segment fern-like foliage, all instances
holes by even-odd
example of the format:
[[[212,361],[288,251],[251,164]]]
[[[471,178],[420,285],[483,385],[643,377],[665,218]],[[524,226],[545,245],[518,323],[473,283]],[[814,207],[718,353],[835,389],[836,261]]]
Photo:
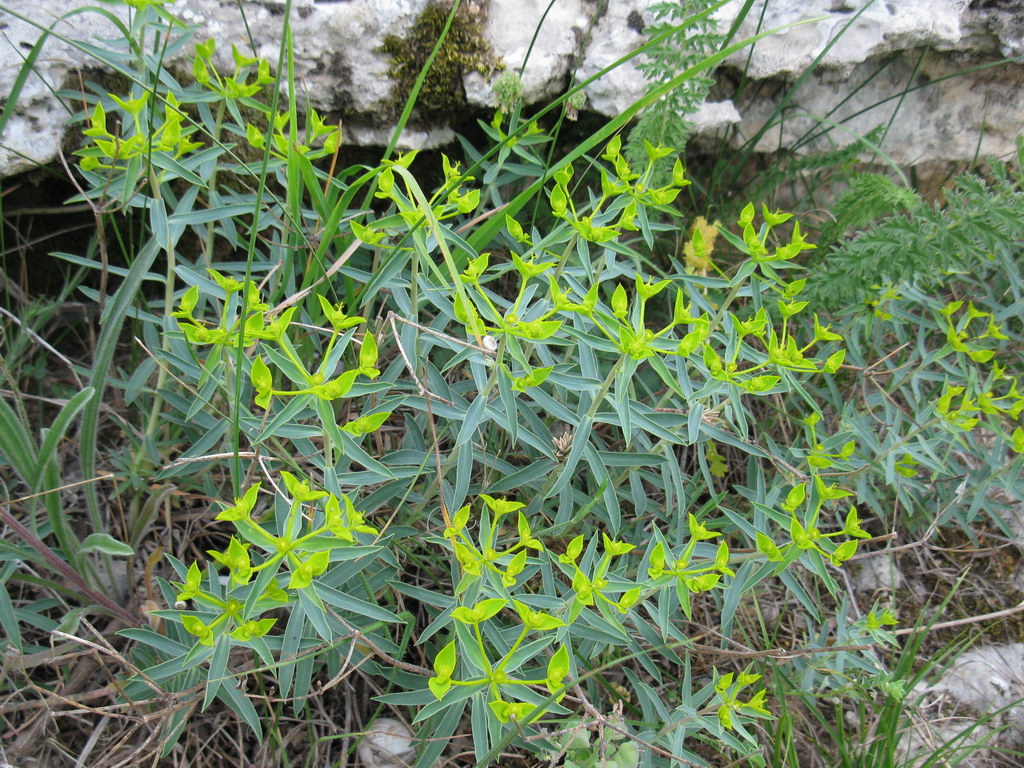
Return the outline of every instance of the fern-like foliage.
[[[912,211],[924,204],[916,190],[898,184],[887,176],[871,173],[853,175],[849,181],[849,187],[835,202],[833,208],[834,220],[823,228],[818,240],[819,247],[833,243],[849,231],[862,229],[874,221],[895,213]]]
[[[831,251],[809,266],[816,279],[808,283],[809,299],[834,307],[865,301],[877,295],[880,288],[907,282],[926,288],[939,282],[951,271],[985,272],[994,263],[992,257],[997,254],[1019,259],[1024,253],[1024,193],[1021,174],[1011,174],[1003,164],[995,164],[990,181],[971,174],[958,177],[942,202],[931,205],[920,203],[903,212],[880,219],[847,241],[833,247]]]
[[[624,151],[629,163],[642,167],[647,161],[643,142],[670,147],[683,152],[693,124],[684,118],[700,108],[714,80],[699,74],[646,109],[630,132]],[[649,82],[648,92],[715,52],[724,39],[715,19],[709,16],[678,29],[650,51],[638,67]],[[715,0],[678,0],[653,4],[647,10],[653,14],[655,23],[645,30],[645,35],[656,36],[679,26],[684,22],[718,4]],[[657,173],[670,174],[671,164],[669,160],[656,169]],[[654,178],[653,184],[663,183],[664,179]]]
[[[771,158],[770,164],[759,172],[756,178],[748,185],[737,199],[739,208],[749,200],[773,201],[776,191],[788,184],[799,183],[807,190],[813,189],[819,181],[833,177],[838,174],[849,174],[868,148],[878,143],[884,135],[885,126],[880,124],[849,144],[819,153],[800,154],[795,151],[787,151],[780,157]],[[720,213],[724,219],[733,218],[737,211],[725,210]],[[721,185],[721,176],[714,181],[716,186]],[[723,165],[721,173],[731,170]]]

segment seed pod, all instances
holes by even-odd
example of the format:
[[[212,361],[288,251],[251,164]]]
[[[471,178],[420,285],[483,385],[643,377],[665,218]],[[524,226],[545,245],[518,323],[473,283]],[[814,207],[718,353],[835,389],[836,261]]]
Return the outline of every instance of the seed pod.
[[[573,441],[573,432],[570,426],[564,425],[560,433],[555,434],[556,430],[552,430],[552,442],[556,459],[560,461],[566,457],[572,449]]]

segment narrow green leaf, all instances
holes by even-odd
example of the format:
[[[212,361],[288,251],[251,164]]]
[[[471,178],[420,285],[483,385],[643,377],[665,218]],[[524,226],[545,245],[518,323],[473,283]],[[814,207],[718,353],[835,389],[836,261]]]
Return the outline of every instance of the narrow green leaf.
[[[99,552],[108,555],[114,556],[129,557],[135,555],[135,550],[127,544],[119,541],[112,536],[106,533],[94,533],[89,535],[81,542],[80,552]]]
[[[99,431],[99,414],[114,355],[118,347],[125,318],[134,301],[144,278],[159,252],[159,246],[151,239],[138,252],[128,274],[118,289],[110,299],[101,318],[101,330],[96,345],[92,372],[89,384],[96,392],[83,409],[79,441],[82,470],[84,478],[91,479],[96,475],[97,463],[97,443]],[[94,531],[103,531],[103,516],[100,508],[97,483],[86,483],[85,488],[86,500],[90,515],[90,522]]]
[[[214,699],[228,678],[227,664],[232,643],[231,639],[228,635],[223,635],[216,640],[207,670],[207,681],[202,708],[205,710]],[[229,679],[228,685],[234,682]]]
[[[40,446],[40,454],[41,460],[34,476],[29,479],[30,486],[36,492],[43,490],[39,485],[41,477],[48,464],[55,460],[59,443],[64,439],[67,430],[82,408],[88,403],[95,393],[95,389],[91,387],[86,387],[70,399],[61,409],[49,427]]]
[[[250,699],[238,689],[236,681],[230,680],[220,687],[217,697],[222,701],[250,727],[254,733],[257,743],[261,742],[263,738],[263,732],[259,717]]]

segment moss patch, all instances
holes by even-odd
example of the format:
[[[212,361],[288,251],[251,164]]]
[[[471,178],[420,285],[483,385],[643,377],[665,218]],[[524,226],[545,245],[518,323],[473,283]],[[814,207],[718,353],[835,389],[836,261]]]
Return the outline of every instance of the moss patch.
[[[416,114],[420,120],[433,120],[456,114],[468,105],[462,77],[472,70],[488,75],[501,67],[483,33],[481,13],[470,11],[465,2],[458,11],[447,36],[425,79],[417,100]],[[430,2],[404,36],[388,35],[379,49],[393,58],[387,74],[394,80],[391,99],[385,106],[392,116],[399,114],[414,84],[444,29],[452,4],[443,2]]]

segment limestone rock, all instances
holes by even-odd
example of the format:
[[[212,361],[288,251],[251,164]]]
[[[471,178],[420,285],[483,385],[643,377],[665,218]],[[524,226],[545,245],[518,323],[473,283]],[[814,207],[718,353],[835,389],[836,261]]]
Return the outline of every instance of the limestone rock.
[[[400,721],[390,718],[377,718],[369,728],[357,749],[361,763],[367,768],[398,768],[412,764],[415,760],[415,750],[412,744],[412,732]]]
[[[764,93],[752,101],[717,101],[690,117],[697,135],[738,124],[737,143],[757,135],[799,73],[821,55],[821,67],[787,103],[787,119],[759,136],[756,150],[768,152],[801,143],[801,151],[815,151],[833,143],[847,143],[898,112],[883,147],[900,164],[971,160],[979,152],[1007,156],[1024,121],[1023,68],[1019,63],[979,69],[979,65],[1024,52],[1024,10],[1018,1],[921,0],[912,3],[884,0],[758,0],[739,30],[737,40],[753,35],[758,30],[791,25],[731,57],[716,74],[725,83],[744,70],[748,78],[771,81],[763,88],[747,86],[746,93]],[[428,6],[428,0],[294,0],[292,18],[296,74],[309,104],[345,122],[348,144],[385,144],[394,127],[395,104],[407,95],[387,75],[393,60],[380,49],[386,37],[408,35]],[[557,0],[549,9],[547,0],[464,0],[465,13],[476,18],[495,60],[508,71],[523,69],[525,102],[538,106],[563,92],[571,81],[591,77],[644,43],[643,29],[651,22],[647,0]],[[95,60],[71,40],[102,46],[116,36],[113,24],[92,10],[56,21],[70,9],[91,4],[84,0],[8,0],[0,19],[0,95],[8,95],[27,54],[45,29],[58,22],[23,90],[0,141],[0,176],[54,160],[74,104],[63,105],[53,94],[64,86],[76,90],[80,72],[98,68]],[[218,0],[177,0],[165,7],[196,29],[196,39],[217,38],[219,64],[230,69],[230,42],[244,43],[239,5]],[[604,116],[618,115],[642,95],[647,83],[632,61],[587,85],[588,109]],[[257,0],[242,5],[256,52],[276,65],[283,26],[284,0]],[[466,107],[483,115],[493,107],[492,73],[469,69],[463,74],[464,98],[452,120],[467,118]],[[409,126],[401,145],[425,149],[451,142],[453,129],[444,115]],[[717,14],[725,29],[735,19],[744,0],[730,0]],[[821,130],[821,118],[843,125],[817,141],[803,141],[808,130]],[[185,69],[191,45],[169,64]],[[104,6],[123,20],[126,7]]]
[[[902,574],[892,558],[881,554],[877,556],[865,558],[856,562],[853,568],[852,581],[856,590],[874,595],[878,593],[890,593],[901,587],[904,581]]]
[[[955,660],[935,683],[918,685],[908,696],[906,711],[911,715],[912,726],[904,732],[901,750],[909,765],[922,765],[938,750],[955,744],[960,750],[971,744],[984,744],[991,747],[1018,748],[1024,740],[1024,643],[980,646],[965,653]],[[977,750],[971,753],[969,765],[979,767],[1006,765],[1000,751]]]
[[[806,0],[802,2],[778,2],[760,0],[741,25],[737,39],[751,38],[757,31],[787,27],[757,43],[747,65],[747,50],[733,55],[732,64],[746,69],[748,76],[758,79],[797,75],[807,68],[816,57],[823,54],[822,64],[827,68],[850,72],[851,68],[866,61],[892,52],[930,46],[946,49],[957,47],[963,36],[962,23],[969,4],[967,0],[916,0],[912,2],[881,1],[836,3],[832,0]],[[736,16],[741,4],[731,3],[724,8],[723,20],[730,24]]]

